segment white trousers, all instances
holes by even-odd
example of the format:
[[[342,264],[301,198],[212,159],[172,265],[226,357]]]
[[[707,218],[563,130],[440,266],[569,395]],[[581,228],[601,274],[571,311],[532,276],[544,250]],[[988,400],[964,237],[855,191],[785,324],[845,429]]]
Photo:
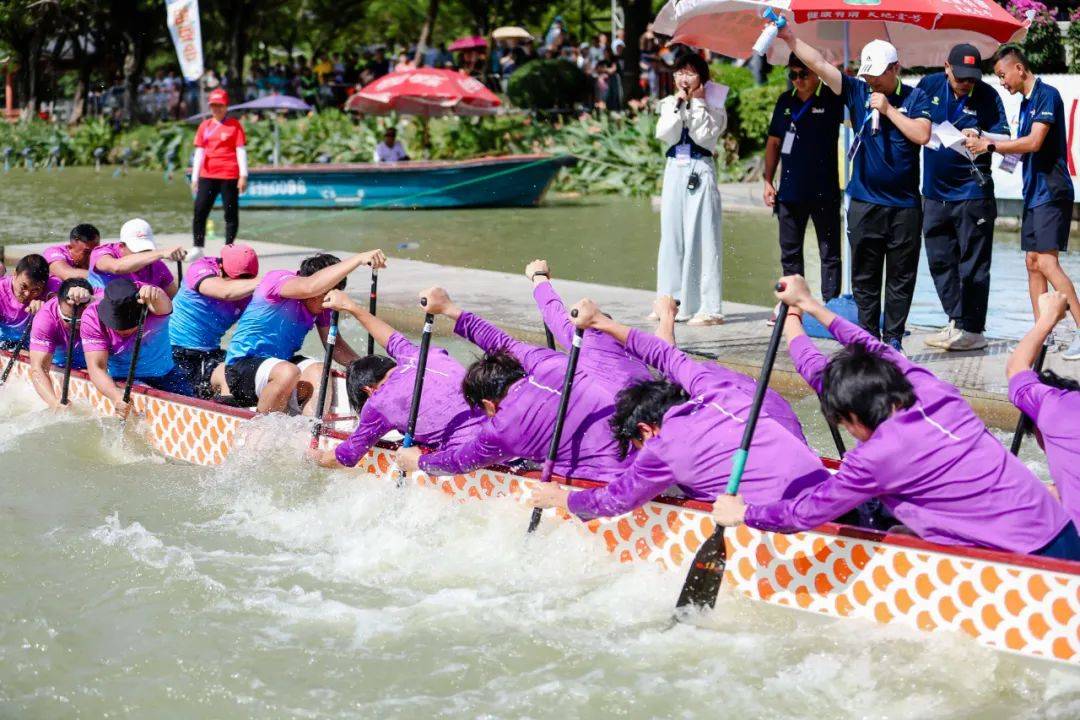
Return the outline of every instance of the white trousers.
[[[722,245],[721,204],[713,161],[709,159],[692,160],[681,166],[675,158],[668,158],[663,180],[661,211],[661,238],[659,247],[657,289],[659,295],[670,295],[681,301],[680,318],[698,314],[722,314]],[[699,182],[695,190],[689,190],[688,185],[692,173],[698,173]]]

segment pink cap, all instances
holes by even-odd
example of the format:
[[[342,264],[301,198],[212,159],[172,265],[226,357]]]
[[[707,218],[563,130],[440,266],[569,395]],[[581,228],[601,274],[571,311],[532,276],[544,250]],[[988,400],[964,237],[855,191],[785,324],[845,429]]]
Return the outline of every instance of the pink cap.
[[[211,92],[208,97],[208,104],[212,104],[229,105],[229,99],[227,93],[224,89],[218,88]]]
[[[224,246],[221,251],[222,268],[226,276],[230,278],[239,278],[244,276],[253,277],[257,276],[259,271],[259,262],[255,250],[249,245],[241,243],[232,243]]]

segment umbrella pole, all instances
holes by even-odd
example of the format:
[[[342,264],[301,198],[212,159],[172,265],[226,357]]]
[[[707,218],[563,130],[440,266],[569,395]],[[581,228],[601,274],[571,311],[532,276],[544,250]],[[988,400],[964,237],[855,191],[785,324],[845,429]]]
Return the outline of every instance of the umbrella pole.
[[[849,202],[848,187],[850,176],[849,162],[848,158],[851,142],[852,124],[853,120],[845,104],[845,115],[848,121],[844,128],[844,151],[843,155],[844,181],[844,193],[841,210],[842,226],[841,230],[842,244],[841,248],[843,273],[842,296],[852,293],[851,278],[851,251],[848,233],[847,207]],[[850,55],[849,40],[849,34],[850,22],[845,21],[843,26],[844,30],[843,39],[843,57],[841,72],[846,73],[847,66]]]
[[[276,114],[273,117],[274,127],[273,131],[274,139],[273,164],[275,167],[280,166],[280,147],[279,120]]]

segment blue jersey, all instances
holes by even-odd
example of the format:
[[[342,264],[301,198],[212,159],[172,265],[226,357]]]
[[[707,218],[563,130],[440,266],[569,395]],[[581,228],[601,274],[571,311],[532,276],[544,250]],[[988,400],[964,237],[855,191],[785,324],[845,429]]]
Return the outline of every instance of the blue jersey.
[[[323,327],[329,327],[331,314],[328,309],[317,316],[311,314],[303,301],[280,296],[280,286],[298,274],[292,271],[279,270],[268,273],[258,286],[249,304],[241,316],[229,346],[226,358],[226,364],[245,357],[271,357],[287,360],[297,354],[306,336],[316,323]]]
[[[98,313],[99,301],[94,301],[83,313],[80,325],[80,334],[84,352],[104,351],[108,353],[108,373],[115,378],[125,378],[129,371],[136,333],[125,336],[101,324]],[[146,316],[136,370],[136,378],[154,378],[166,375],[174,368],[171,344],[169,340],[169,315],[155,315],[151,313]]]
[[[225,300],[209,297],[200,292],[199,287],[205,279],[219,277],[219,259],[215,257],[204,257],[191,264],[186,271],[181,288],[173,301],[173,311],[170,322],[170,340],[172,345],[188,349],[205,351],[219,349],[222,337],[241,315],[249,303],[250,297],[239,300]]]
[[[1048,132],[1040,149],[1036,152],[1023,154],[1023,192],[1025,209],[1055,202],[1074,200],[1074,190],[1067,164],[1067,153],[1066,128],[1063,101],[1057,89],[1045,83],[1040,79],[1036,79],[1033,89],[1021,102],[1017,138],[1029,135],[1035,122],[1048,125]]]
[[[891,207],[918,207],[920,203],[919,186],[919,146],[907,139],[897,127],[883,115],[880,120],[880,132],[872,133],[870,125],[870,97],[872,90],[864,80],[843,75],[841,97],[848,109],[858,145],[852,161],[852,173],[847,191],[851,198],[864,202]],[[923,91],[904,85],[898,81],[896,91],[887,97],[890,103],[909,118],[930,119],[929,100]]]
[[[993,87],[981,80],[976,81],[969,94],[961,98],[956,98],[944,71],[925,76],[917,86],[929,99],[931,121],[936,124],[949,122],[959,130],[975,129],[998,134],[1009,134],[1009,127],[1000,95]],[[981,186],[972,168],[972,161],[951,148],[940,147],[936,150],[924,145],[922,193],[927,198],[942,201],[956,201],[994,197],[994,188],[991,178],[991,153],[985,153],[977,157],[974,164],[988,181]]]

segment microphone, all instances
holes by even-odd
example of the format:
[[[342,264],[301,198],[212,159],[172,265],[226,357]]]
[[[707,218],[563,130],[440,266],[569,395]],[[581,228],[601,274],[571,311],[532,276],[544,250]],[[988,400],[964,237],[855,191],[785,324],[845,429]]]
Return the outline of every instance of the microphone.
[[[871,112],[870,119],[871,129],[872,133],[877,133],[880,129],[880,111],[874,108]]]

